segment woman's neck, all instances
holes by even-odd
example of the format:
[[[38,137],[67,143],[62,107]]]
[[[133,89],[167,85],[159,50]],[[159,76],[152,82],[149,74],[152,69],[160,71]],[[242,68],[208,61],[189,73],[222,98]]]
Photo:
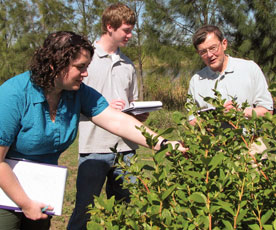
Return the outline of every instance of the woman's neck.
[[[61,92],[57,92],[54,90],[50,91],[45,92],[45,97],[48,103],[50,116],[52,121],[55,122],[56,115],[61,95]]]

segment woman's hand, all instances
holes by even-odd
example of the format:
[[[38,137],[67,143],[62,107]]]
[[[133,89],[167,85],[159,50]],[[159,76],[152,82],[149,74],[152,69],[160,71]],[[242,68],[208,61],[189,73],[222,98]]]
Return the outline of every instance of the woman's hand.
[[[30,219],[33,220],[45,219],[49,216],[41,211],[46,205],[40,202],[39,202],[32,200],[28,203],[28,204],[23,207],[22,206],[22,210],[25,216]],[[49,206],[47,206],[48,208],[44,211],[52,211],[53,209],[53,207]]]
[[[175,149],[176,149],[182,152],[183,156],[188,159],[189,158],[188,151],[190,149],[185,147],[183,142],[181,141],[167,141],[166,144],[171,144],[174,150]],[[172,153],[168,152],[167,155],[169,155]]]

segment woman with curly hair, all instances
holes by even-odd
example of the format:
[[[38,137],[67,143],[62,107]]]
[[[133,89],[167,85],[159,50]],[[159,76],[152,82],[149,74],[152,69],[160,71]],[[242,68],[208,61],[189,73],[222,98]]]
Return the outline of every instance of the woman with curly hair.
[[[48,35],[41,48],[36,51],[31,62],[30,71],[25,72],[10,79],[0,86],[0,188],[22,209],[21,213],[8,210],[0,209],[0,229],[24,229],[28,230],[37,229],[42,230],[50,228],[50,217],[41,211],[46,205],[27,196],[9,165],[4,160],[9,157],[22,158],[36,162],[52,164],[56,164],[61,153],[66,150],[76,137],[80,113],[84,114],[87,118],[97,125],[117,135],[128,139],[140,145],[147,146],[145,138],[137,128],[143,124],[131,116],[111,108],[103,96],[81,82],[87,75],[87,68],[92,58],[94,52],[90,42],[84,37],[71,32],[61,31]],[[164,139],[161,135],[155,149],[159,149]],[[178,147],[183,153],[187,150],[182,146]],[[179,142],[171,141],[170,143],[174,146]],[[149,134],[156,135],[155,133],[148,129]],[[54,207],[48,207],[49,212]]]

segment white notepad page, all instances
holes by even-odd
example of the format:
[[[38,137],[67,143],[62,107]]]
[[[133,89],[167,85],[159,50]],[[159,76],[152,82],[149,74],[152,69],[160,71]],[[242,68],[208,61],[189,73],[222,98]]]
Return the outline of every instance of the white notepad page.
[[[4,159],[11,167],[13,171],[17,177],[21,185],[28,196],[33,200],[45,203],[46,205],[50,205],[54,208],[53,213],[49,212],[54,215],[61,215],[66,181],[67,173],[67,167],[53,165],[36,163],[27,161],[16,160],[10,159]],[[20,210],[20,208],[5,194],[0,187],[0,208],[15,210]]]

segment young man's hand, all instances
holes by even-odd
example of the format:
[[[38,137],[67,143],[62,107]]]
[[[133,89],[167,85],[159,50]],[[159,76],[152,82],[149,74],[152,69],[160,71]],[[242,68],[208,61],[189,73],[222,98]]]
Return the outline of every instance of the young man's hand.
[[[115,99],[117,100],[113,100],[110,102],[110,106],[115,109],[117,110],[121,110],[120,111],[124,109],[125,105],[125,101],[120,99]]]

